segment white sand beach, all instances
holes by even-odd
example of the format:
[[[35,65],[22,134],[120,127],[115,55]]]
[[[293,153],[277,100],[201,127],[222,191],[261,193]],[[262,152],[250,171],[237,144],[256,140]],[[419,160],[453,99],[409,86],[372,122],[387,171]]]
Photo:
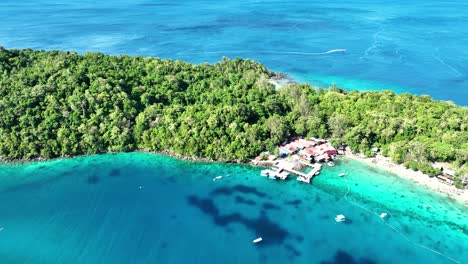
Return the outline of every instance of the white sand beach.
[[[391,172],[405,179],[412,181],[425,187],[433,191],[440,193],[457,201],[468,207],[468,190],[461,190],[442,182],[435,177],[430,177],[426,175],[419,171],[415,171],[410,169],[405,168],[403,165],[393,163],[390,159],[380,154],[379,153],[376,157],[368,158],[361,154],[352,153],[351,151],[346,151],[345,156],[347,158],[365,162],[366,163],[373,166],[377,166],[383,169]]]

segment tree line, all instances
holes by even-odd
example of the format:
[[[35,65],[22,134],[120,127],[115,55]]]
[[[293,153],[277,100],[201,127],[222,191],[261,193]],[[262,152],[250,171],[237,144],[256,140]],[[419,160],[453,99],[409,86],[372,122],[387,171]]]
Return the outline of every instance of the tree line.
[[[406,94],[398,95],[390,91],[370,92],[345,91],[336,87],[323,89],[301,84],[293,84],[277,89],[269,81],[274,74],[261,64],[250,60],[224,58],[219,63],[194,65],[180,61],[134,56],[111,56],[98,53],[79,54],[61,51],[9,50],[0,47],[0,156],[5,160],[61,157],[108,152],[141,150],[158,151],[167,150],[181,154],[209,158],[222,161],[244,161],[266,149],[273,150],[277,144],[294,135],[330,138],[335,145],[344,142],[353,150],[371,155],[370,146],[380,147],[384,155],[391,157],[393,161],[430,175],[439,173],[430,164],[435,161],[451,162],[457,169],[457,184],[468,174],[468,109],[449,102],[435,101],[429,97]]]

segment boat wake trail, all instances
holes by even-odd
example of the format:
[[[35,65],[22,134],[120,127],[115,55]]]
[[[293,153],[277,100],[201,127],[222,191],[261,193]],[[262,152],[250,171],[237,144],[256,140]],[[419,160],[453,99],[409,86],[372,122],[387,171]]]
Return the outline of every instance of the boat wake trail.
[[[348,195],[350,191],[350,187],[349,182],[346,175],[344,177],[346,181],[347,185],[347,191],[343,197],[349,203],[379,217],[385,225],[401,236],[407,241],[419,247],[444,257],[456,263],[461,263],[461,262],[444,254],[440,252],[420,244],[415,242],[411,240],[400,231],[396,228],[390,224],[382,217],[376,212],[373,211],[363,206],[353,202],[348,199]]]
[[[373,40],[372,44],[365,50],[363,56],[360,57],[360,59],[364,59],[367,58],[372,51],[378,48],[379,43],[380,45],[380,39],[379,41],[380,33],[381,35],[384,31],[384,27],[382,26],[381,25],[379,29],[375,34],[374,32],[373,37],[372,35]]]
[[[462,73],[455,68],[451,65],[447,63],[433,52],[432,57],[442,64],[448,68],[451,72],[455,74],[456,77],[458,77],[462,76]],[[439,49],[437,47],[436,51],[438,52]]]
[[[314,53],[310,52],[306,52],[284,51],[260,51],[240,50],[222,51],[212,51],[202,52],[205,54],[256,54],[254,53],[262,54],[266,54],[287,55],[295,55],[310,56],[325,55],[337,53],[345,53],[348,51],[345,49],[340,48],[338,49],[333,49],[323,52],[318,52]],[[188,53],[183,53],[186,54]]]

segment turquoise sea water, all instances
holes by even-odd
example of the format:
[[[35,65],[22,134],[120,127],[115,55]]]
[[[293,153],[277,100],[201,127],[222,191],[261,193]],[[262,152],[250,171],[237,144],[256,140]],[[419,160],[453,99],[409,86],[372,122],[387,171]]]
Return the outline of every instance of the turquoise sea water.
[[[68,1],[46,0],[3,0],[0,4],[0,44],[9,48],[57,49],[79,51],[98,51],[111,54],[137,54],[184,60],[195,63],[219,61],[222,56],[251,58],[259,61],[274,70],[290,73],[295,79],[320,86],[335,83],[345,88],[365,90],[391,89],[400,92],[406,91],[417,94],[428,94],[437,99],[450,100],[462,105],[468,105],[468,28],[467,1],[460,0],[438,1],[434,0],[394,1],[357,0],[345,1],[279,1],[233,0],[218,1],[208,0],[169,1],[141,0],[82,0]],[[329,52],[336,49],[346,49],[346,52]]]
[[[332,168],[325,166],[320,175],[316,177],[311,185],[301,184],[293,179],[285,182],[270,180],[259,176],[260,168],[238,165],[194,163],[182,161],[158,155],[137,153],[94,156],[19,165],[0,165],[0,230],[0,263],[325,263],[456,263],[451,260],[414,244],[428,247],[461,262],[468,260],[468,213],[465,207],[388,173],[355,161],[341,160]],[[409,242],[374,215],[352,203],[365,207],[378,213],[386,211],[389,215],[387,222],[408,238]],[[338,214],[343,214],[350,220],[345,223],[336,223],[333,218]],[[261,235],[263,242],[253,245],[252,240]],[[340,172],[347,172],[347,178],[337,177]],[[344,196],[348,189],[348,180],[350,188],[347,201]],[[212,181],[217,175],[223,175],[223,179]]]

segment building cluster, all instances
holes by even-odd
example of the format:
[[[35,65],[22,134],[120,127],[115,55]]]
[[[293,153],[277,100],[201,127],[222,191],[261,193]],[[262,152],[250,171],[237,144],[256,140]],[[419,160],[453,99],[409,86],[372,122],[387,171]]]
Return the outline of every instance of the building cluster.
[[[331,160],[339,153],[328,141],[314,138],[307,139],[299,138],[293,138],[293,139],[278,146],[278,156],[274,156],[267,152],[261,154],[252,162],[255,164],[259,164],[272,166],[271,169],[266,169],[261,172],[261,176],[277,179],[286,180],[290,174],[298,175],[297,180],[305,183],[311,183],[312,178],[320,173],[322,166],[321,162],[326,162],[330,166],[334,166],[334,164]]]
[[[293,139],[278,146],[278,156],[273,155],[268,152],[263,152],[252,161],[256,164],[262,162],[272,162],[279,158],[282,159],[289,157],[293,157],[296,159],[301,159],[308,162],[312,163],[319,162],[326,162],[330,161],[337,155],[342,153],[344,149],[345,145],[344,144],[343,148],[335,149],[327,140],[314,138],[305,139],[301,138],[293,138]]]
[[[455,184],[454,183],[454,178],[455,172],[451,170],[446,169],[442,169],[444,170],[441,170],[441,174],[436,176],[438,179],[442,181],[451,185]]]
[[[284,144],[283,146],[279,146],[279,156],[284,157],[296,154],[300,157],[310,162],[325,162],[329,161],[339,153],[328,141],[320,139],[313,138],[307,139],[297,138],[288,143]]]

